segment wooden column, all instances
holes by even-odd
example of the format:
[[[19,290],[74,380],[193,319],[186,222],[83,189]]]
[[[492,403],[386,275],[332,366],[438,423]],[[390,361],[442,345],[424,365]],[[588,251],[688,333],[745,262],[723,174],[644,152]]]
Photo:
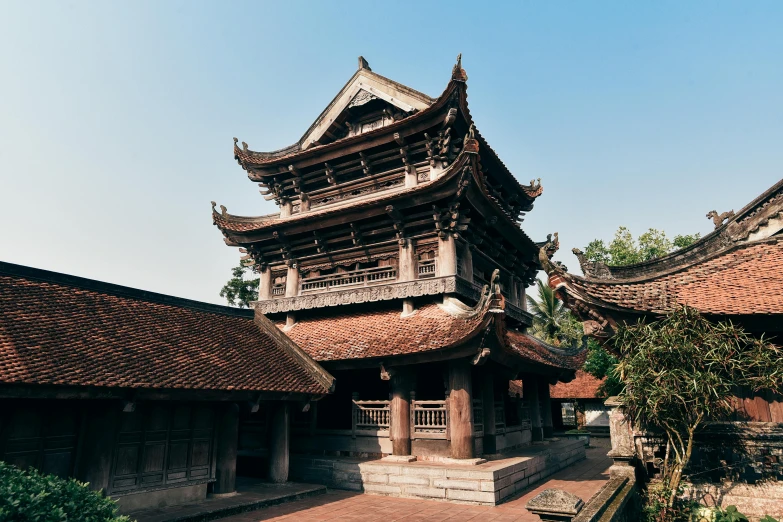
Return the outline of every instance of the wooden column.
[[[85,417],[86,426],[83,431],[84,440],[78,442],[81,448],[74,475],[81,481],[89,483],[89,488],[97,491],[109,489],[111,468],[116,438],[122,419],[122,405],[118,402],[113,401],[105,403],[99,402],[92,404],[88,401],[83,401],[89,408]]]
[[[461,262],[462,266],[462,277],[467,280],[471,282],[473,281],[473,274],[472,245],[466,244],[463,250]]]
[[[439,276],[450,276],[456,274],[457,265],[456,244],[455,240],[452,234],[447,234],[445,239],[438,238],[438,267],[437,271]]]
[[[289,468],[289,426],[290,424],[289,413],[290,406],[288,402],[282,401],[273,404],[269,434],[269,478],[272,482],[283,483],[288,480]]]
[[[449,387],[450,391],[449,398],[450,445],[452,458],[463,459],[474,458],[473,424],[472,417],[472,383],[471,366],[467,360],[454,360],[449,362]]]
[[[543,435],[539,403],[539,393],[538,378],[526,374],[523,378],[523,398],[528,406],[532,430],[532,442],[543,441]]]
[[[259,292],[258,300],[264,300],[268,300],[272,298],[272,292],[271,288],[272,284],[272,273],[271,268],[267,266],[267,267],[260,271]]]
[[[286,201],[280,204],[280,218],[286,218],[291,216],[292,212],[292,206],[293,206],[291,201]]]
[[[410,420],[410,403],[411,381],[410,376],[405,373],[397,372],[390,378],[391,390],[391,403],[390,436],[392,443],[393,455],[399,455],[404,456],[411,455]]]
[[[495,403],[494,382],[494,377],[490,370],[485,367],[482,375],[481,384],[481,390],[483,409],[483,450],[484,454],[492,454],[496,453],[496,423],[494,403]]]
[[[236,467],[238,443],[238,420],[239,408],[236,403],[229,403],[221,406],[217,435],[216,470],[213,492],[217,494],[227,494],[235,491],[236,477]]]
[[[406,239],[404,245],[399,246],[398,281],[412,281],[418,278],[417,265],[416,250],[410,240]],[[409,315],[413,313],[415,309],[414,303],[412,299],[403,299],[403,316]]]
[[[299,292],[299,279],[300,275],[298,269],[298,268],[295,264],[291,264],[287,269],[286,283],[285,294],[286,297],[296,297]]]
[[[553,425],[552,412],[549,383],[547,379],[541,379],[539,382],[539,398],[541,405],[541,412],[543,436],[545,438],[553,438]]]

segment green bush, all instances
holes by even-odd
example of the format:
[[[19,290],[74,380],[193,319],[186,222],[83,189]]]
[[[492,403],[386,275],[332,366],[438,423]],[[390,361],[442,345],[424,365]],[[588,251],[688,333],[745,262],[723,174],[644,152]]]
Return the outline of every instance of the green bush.
[[[71,479],[62,479],[52,475],[42,475],[34,470],[24,471],[0,460],[0,522],[69,522],[73,521],[86,522],[131,522],[128,517],[118,516],[115,502],[99,493],[88,489],[87,484]]]

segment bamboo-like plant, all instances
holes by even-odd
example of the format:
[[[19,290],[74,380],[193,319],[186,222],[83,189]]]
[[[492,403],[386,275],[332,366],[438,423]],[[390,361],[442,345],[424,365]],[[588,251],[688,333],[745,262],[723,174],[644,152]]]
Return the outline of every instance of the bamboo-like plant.
[[[730,322],[711,323],[692,308],[681,307],[660,321],[620,326],[612,342],[622,357],[616,371],[625,385],[620,398],[633,422],[642,429],[663,432],[667,448],[661,471],[663,485],[668,492],[658,520],[670,521],[679,493],[684,471],[691,458],[696,433],[708,421],[725,420],[732,411],[732,396],[738,387],[746,387],[758,391],[764,389],[780,392],[783,388],[783,355],[781,349],[763,339],[751,336]]]

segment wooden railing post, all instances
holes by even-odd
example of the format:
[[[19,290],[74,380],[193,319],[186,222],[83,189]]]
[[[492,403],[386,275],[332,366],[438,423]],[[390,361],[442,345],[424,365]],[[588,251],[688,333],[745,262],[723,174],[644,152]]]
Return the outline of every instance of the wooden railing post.
[[[358,400],[359,396],[358,392],[352,392],[352,401],[351,405],[352,409],[352,426],[351,430],[352,434],[352,438],[355,439],[356,437],[356,429],[358,410],[356,403],[354,401]]]

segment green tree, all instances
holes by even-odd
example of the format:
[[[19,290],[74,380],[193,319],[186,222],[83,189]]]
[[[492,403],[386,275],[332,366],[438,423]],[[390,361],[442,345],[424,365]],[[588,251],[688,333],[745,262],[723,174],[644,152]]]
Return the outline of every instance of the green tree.
[[[567,320],[568,311],[563,307],[562,303],[555,295],[554,291],[545,283],[540,278],[536,282],[536,299],[529,295],[527,297],[528,309],[533,315],[533,332],[535,336],[547,342],[554,343],[557,339],[557,335],[561,330],[563,322]]]
[[[620,355],[617,371],[625,386],[619,396],[635,425],[648,432],[659,431],[663,433],[667,448],[661,471],[663,495],[658,495],[659,509],[655,519],[662,521],[674,520],[683,473],[691,458],[695,435],[705,422],[725,419],[731,412],[731,398],[736,388],[745,387],[757,391],[765,389],[777,392],[783,391],[783,350],[762,339],[751,336],[730,322],[710,323],[692,308],[682,307],[657,322],[620,325],[611,341]]]
[[[599,379],[605,379],[597,391],[600,397],[607,397],[619,395],[622,391],[624,385],[620,379],[616,369],[618,362],[617,358],[609,352],[594,339],[588,340],[588,351],[583,369],[586,372]]]
[[[225,299],[230,306],[237,306],[241,308],[245,308],[250,306],[250,302],[258,299],[259,282],[259,278],[251,279],[246,279],[245,272],[252,272],[251,268],[241,265],[232,269],[232,277],[222,288],[219,295]]]
[[[688,246],[700,238],[700,234],[678,235],[672,240],[668,239],[664,231],[652,228],[635,239],[627,227],[620,226],[608,246],[602,240],[598,239],[591,241],[584,250],[585,255],[588,261],[602,263],[611,266],[622,266],[647,261],[661,257],[675,250]]]

